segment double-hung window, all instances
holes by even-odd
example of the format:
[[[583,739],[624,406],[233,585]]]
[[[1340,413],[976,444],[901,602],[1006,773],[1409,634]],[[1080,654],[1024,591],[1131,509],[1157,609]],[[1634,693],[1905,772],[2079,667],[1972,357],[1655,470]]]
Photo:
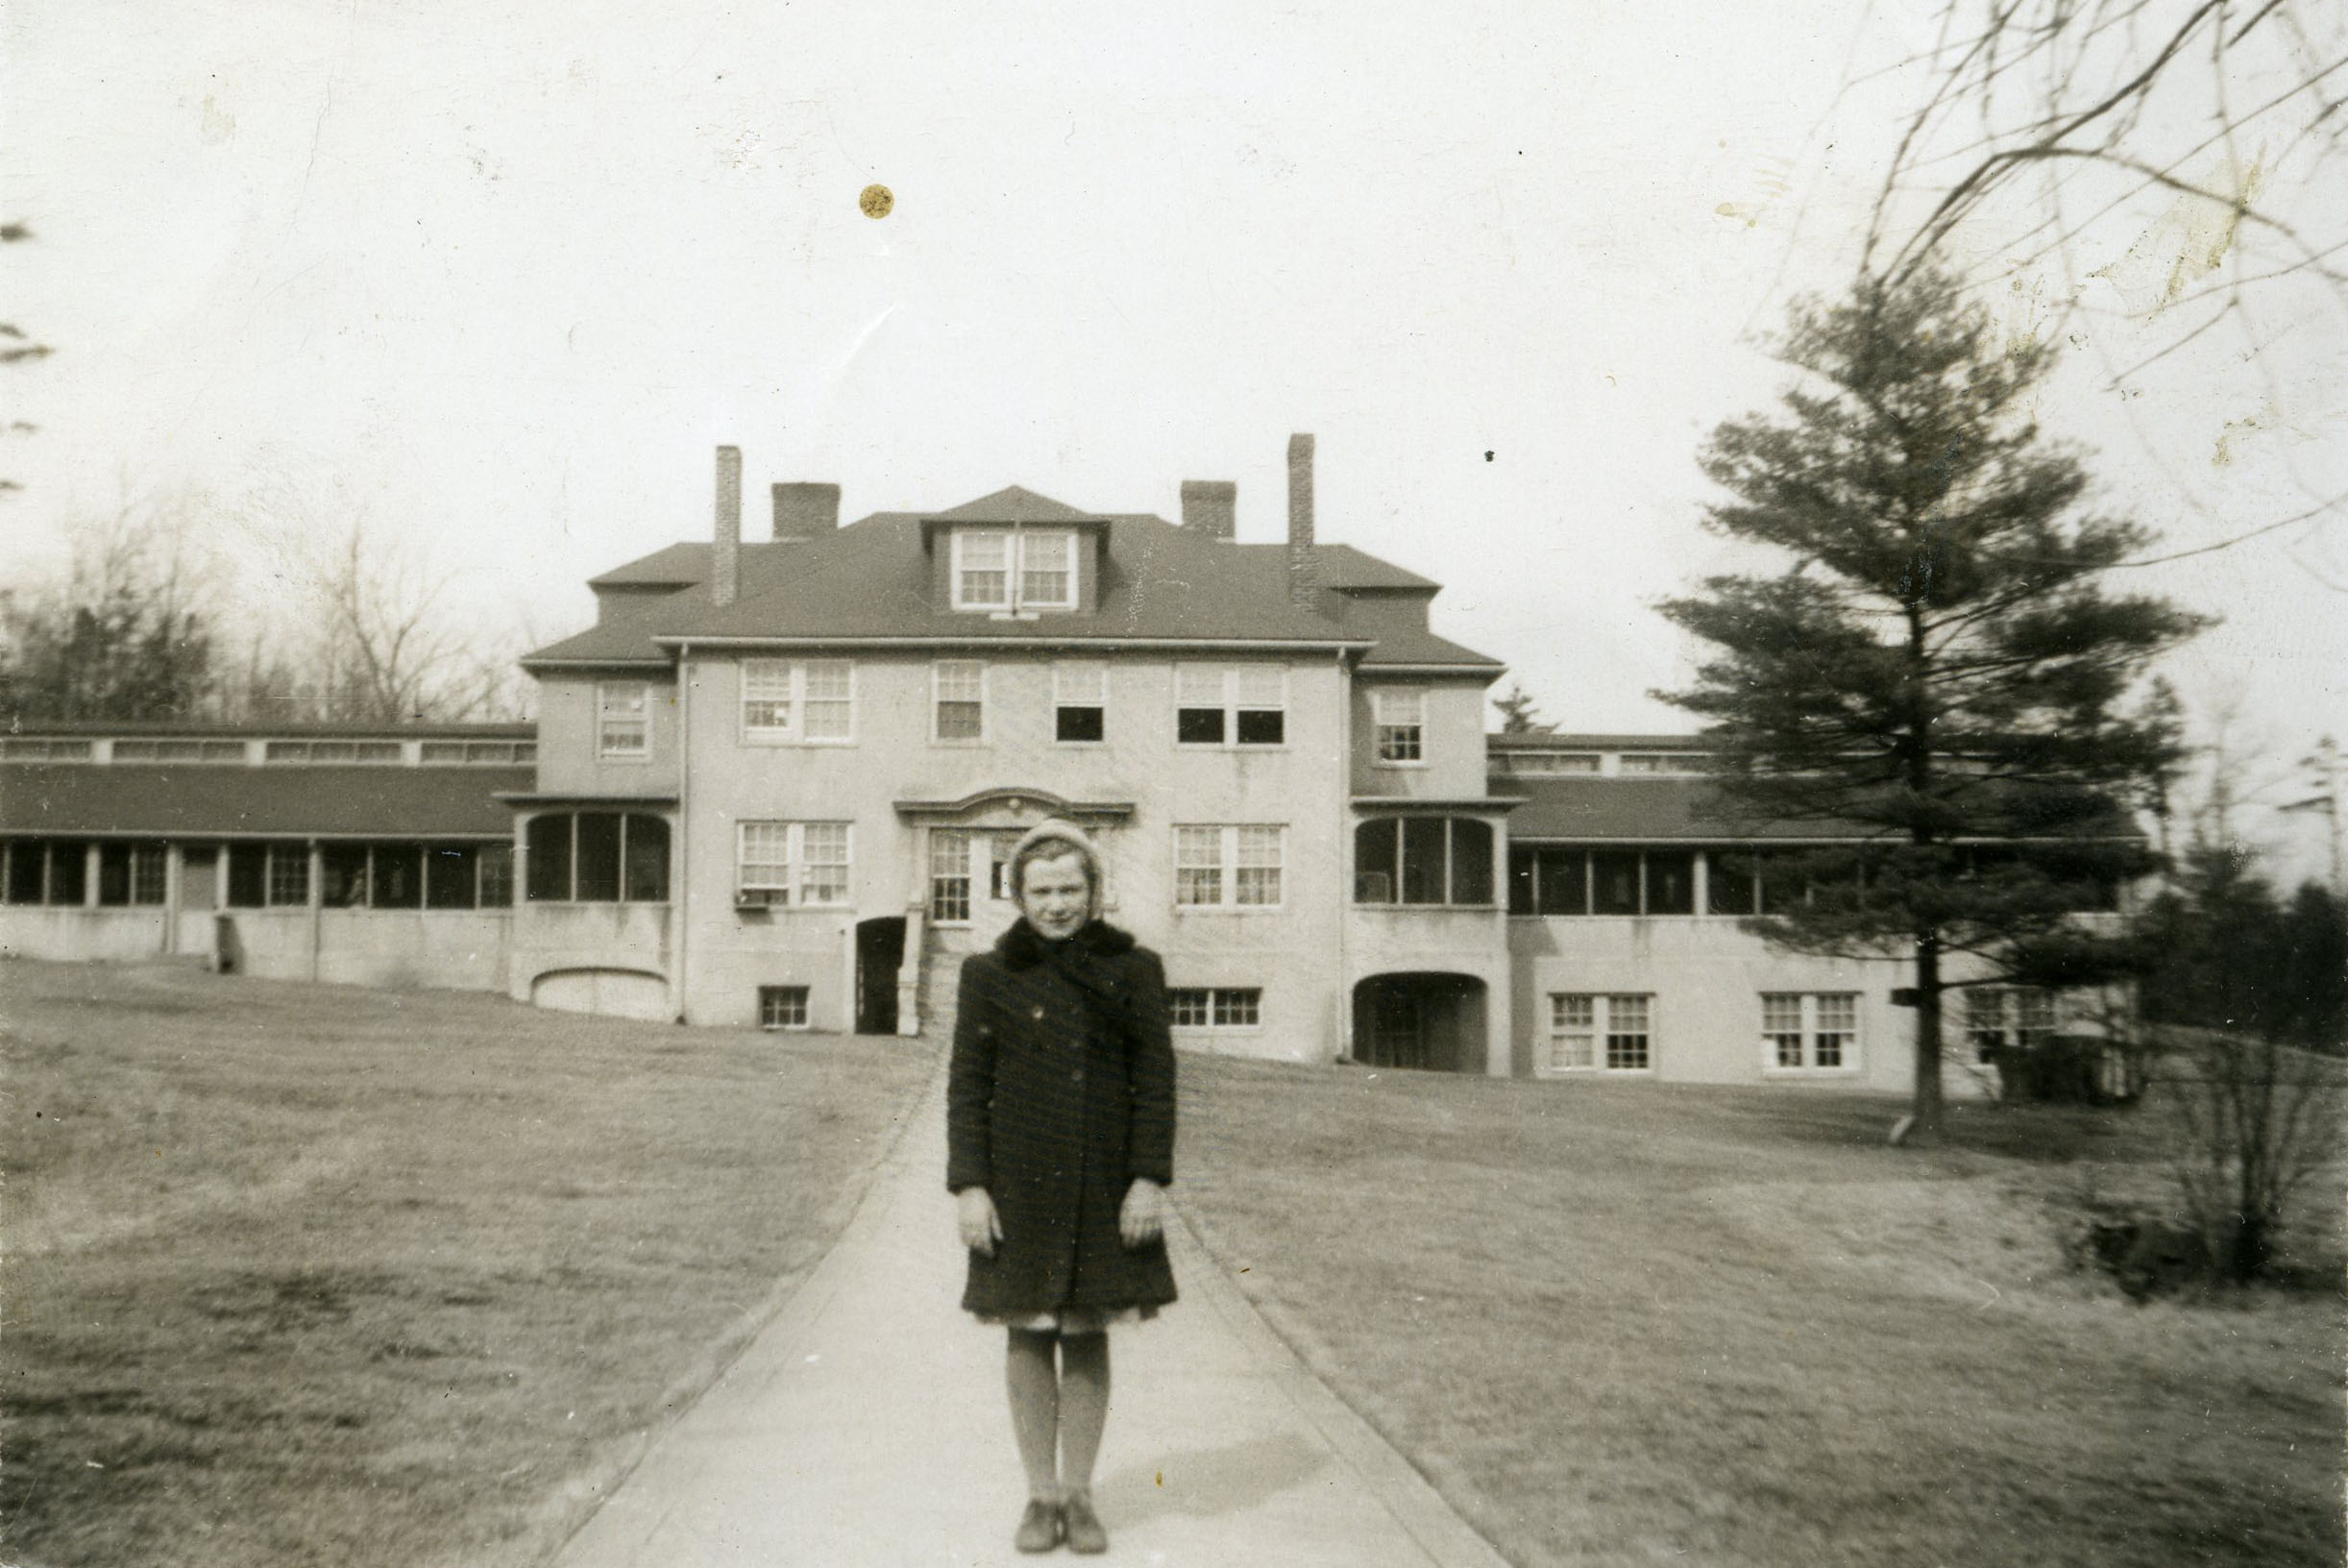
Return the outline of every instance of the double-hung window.
[[[930,919],[936,922],[964,923],[971,919],[971,870],[973,836],[969,829],[933,828],[929,835]]]
[[[743,664],[742,721],[744,741],[753,745],[839,744],[853,740],[854,666],[844,659],[809,661],[747,660]]]
[[[1100,743],[1105,739],[1105,716],[1107,686],[1107,666],[1099,663],[1056,663],[1053,667],[1056,742],[1073,744]]]
[[[1424,740],[1426,698],[1425,692],[1376,690],[1372,694],[1377,761],[1384,765],[1413,765],[1425,762]]]
[[[648,756],[649,683],[635,681],[600,683],[597,688],[598,726],[598,754],[602,760],[641,761]]]
[[[2030,1049],[2050,1035],[2058,1024],[2054,993],[2046,989],[2024,987],[1974,987],[1966,992],[1966,1031],[1976,1061],[1987,1063],[1999,1048]]]
[[[1252,665],[1233,666],[1184,664],[1176,666],[1177,743],[1197,746],[1279,746],[1285,743],[1286,670],[1279,666]]]
[[[1206,824],[1176,826],[1176,906],[1197,908],[1277,908],[1282,904],[1284,865],[1284,827],[1278,824]]]
[[[1635,993],[1550,993],[1550,1024],[1544,1068],[1551,1073],[1589,1071],[1647,1071],[1652,1068],[1651,995]]]
[[[845,822],[763,821],[738,823],[737,904],[750,907],[836,906],[848,902],[852,828]]]
[[[947,743],[978,743],[985,739],[985,710],[986,664],[976,660],[941,660],[933,666],[934,717],[933,740]]]
[[[1762,993],[1762,1032],[1766,1070],[1778,1071],[1848,1069],[1858,1066],[1857,992],[1828,992],[1821,993]]]
[[[1067,609],[1075,607],[1074,539],[1069,531],[1022,531],[1015,540],[1020,568],[1018,609]]]
[[[955,609],[1015,613],[1076,608],[1075,533],[1066,529],[958,528],[953,535],[953,600]]]

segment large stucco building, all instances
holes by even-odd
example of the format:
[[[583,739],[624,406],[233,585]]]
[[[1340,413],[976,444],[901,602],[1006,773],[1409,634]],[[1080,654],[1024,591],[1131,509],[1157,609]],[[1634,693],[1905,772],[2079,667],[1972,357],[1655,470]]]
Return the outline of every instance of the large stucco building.
[[[542,1005],[709,1024],[895,1033],[943,1020],[958,962],[1013,919],[1002,866],[1018,832],[1048,815],[1081,822],[1105,848],[1112,917],[1164,954],[1180,1038],[1194,1046],[1306,1062],[1340,1060],[1509,1075],[1617,1075],[1727,1083],[1788,1079],[1902,1089],[1911,1072],[1897,966],[1774,953],[1737,926],[1768,897],[1767,849],[1798,835],[1727,816],[1705,783],[1701,746],[1683,737],[1485,733],[1486,692],[1504,667],[1432,629],[1436,582],[1315,534],[1311,437],[1291,439],[1284,538],[1240,544],[1233,484],[1186,482],[1179,517],[1088,511],[1015,487],[937,512],[880,512],[842,527],[835,485],[775,484],[770,538],[743,539],[739,454],[719,450],[713,538],[672,545],[596,578],[597,625],[525,660],[540,688],[537,726],[360,733],[53,726],[0,745],[0,949],[61,958],[184,951],[284,976],[489,987]],[[1978,1044],[2052,1025],[2049,997],[1982,989],[1956,1021]]]

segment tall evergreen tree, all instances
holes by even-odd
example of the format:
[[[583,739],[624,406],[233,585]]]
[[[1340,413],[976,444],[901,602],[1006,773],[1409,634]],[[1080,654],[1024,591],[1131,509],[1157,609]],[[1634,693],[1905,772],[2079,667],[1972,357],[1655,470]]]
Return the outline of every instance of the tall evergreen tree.
[[[2025,983],[2078,984],[2107,978],[2122,961],[2123,943],[2094,938],[2072,915],[2105,903],[2116,881],[2149,869],[2151,857],[2124,808],[2180,754],[2174,720],[2136,699],[2148,662],[2202,625],[2201,619],[2160,599],[2107,593],[2100,576],[2149,540],[2139,526],[2080,511],[2089,477],[2076,455],[2042,439],[2027,413],[2027,395],[2053,361],[2050,344],[2007,342],[1944,275],[1921,274],[1896,287],[1867,279],[1845,303],[1798,305],[1779,356],[1807,376],[1783,396],[1789,417],[1748,416],[1719,426],[1701,454],[1701,467],[1732,499],[1707,510],[1709,528],[1787,558],[1773,575],[1714,576],[1662,612],[1712,647],[1691,688],[1660,696],[1710,721],[1724,791],[1748,813],[1815,825],[1847,845],[1764,869],[1765,913],[1750,924],[1777,945],[1842,956],[1907,952],[1915,966],[1915,1124],[1927,1135],[1940,1125],[1944,959],[1958,951],[1985,956],[2002,976]]]

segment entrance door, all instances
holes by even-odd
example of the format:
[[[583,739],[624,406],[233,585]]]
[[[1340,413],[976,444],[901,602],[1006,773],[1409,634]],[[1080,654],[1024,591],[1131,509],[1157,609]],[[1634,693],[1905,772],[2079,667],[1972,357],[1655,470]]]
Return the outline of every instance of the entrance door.
[[[898,1028],[897,983],[905,944],[906,921],[902,917],[888,917],[859,922],[856,932],[857,979],[855,1030],[857,1034],[894,1035]]]

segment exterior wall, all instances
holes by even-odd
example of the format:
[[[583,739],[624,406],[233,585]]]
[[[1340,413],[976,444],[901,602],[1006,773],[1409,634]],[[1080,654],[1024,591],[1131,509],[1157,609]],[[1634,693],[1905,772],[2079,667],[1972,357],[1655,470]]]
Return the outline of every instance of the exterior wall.
[[[538,791],[545,794],[583,796],[664,796],[676,791],[678,717],[676,683],[668,672],[613,672],[607,678],[589,674],[548,674],[539,679]],[[648,753],[645,761],[603,761],[598,754],[597,688],[606,680],[644,679],[648,687]]]
[[[0,905],[0,954],[64,962],[141,960],[176,953],[218,965],[225,954],[235,970],[265,978],[405,987],[498,990],[505,988],[506,940],[512,918],[504,911],[315,910],[304,907],[224,910],[204,914],[157,906],[119,908]]]
[[[1517,1076],[1551,1076],[1545,1058],[1552,992],[1651,994],[1652,1077],[1658,1080],[1721,1084],[1801,1083],[1904,1092],[1914,1084],[1913,1011],[1891,1004],[1891,990],[1908,983],[1907,966],[1896,961],[1816,958],[1772,950],[1726,917],[1507,917],[1507,949],[1514,979],[1516,1030],[1509,1068]],[[1775,1068],[1762,1037],[1762,992],[1856,992],[1859,996],[1857,1063],[1839,1069]],[[1979,1094],[1984,1083],[1967,1068],[1961,1006],[1952,991],[1944,1020],[1944,1083],[1951,1095]],[[1571,1076],[1631,1076],[1584,1072]]]
[[[1483,982],[1486,1030],[1482,1062],[1455,1064],[1455,1070],[1479,1070],[1497,1077],[1511,1074],[1512,1018],[1523,1011],[1515,1002],[1510,951],[1502,909],[1356,905],[1348,911],[1343,992],[1348,1002],[1361,981],[1382,974],[1459,973]],[[1360,1057],[1363,1043],[1353,1038],[1351,1005],[1346,1011],[1347,1055]],[[1497,850],[1504,867],[1505,839],[1496,832]]]
[[[673,903],[517,902],[505,972],[505,986],[513,999],[582,1011],[597,1010],[569,1004],[579,988],[553,981],[551,977],[606,973],[649,977],[667,991],[673,983]],[[672,822],[672,890],[674,886],[674,826]],[[673,1017],[676,1010],[672,1002],[653,1017]],[[526,897],[518,875],[516,899]],[[647,1016],[642,1008],[630,1009],[637,1016]]]
[[[164,906],[107,907],[58,905],[0,905],[0,956],[66,962],[86,961],[126,961],[158,957],[170,953],[172,917]]]
[[[692,1022],[751,1022],[760,985],[807,985],[814,1028],[848,1028],[853,1021],[854,928],[860,920],[927,911],[929,825],[1015,830],[1051,813],[1024,790],[1073,801],[1131,803],[1132,816],[1096,833],[1109,864],[1113,919],[1163,955],[1173,986],[1256,985],[1263,989],[1262,1023],[1253,1031],[1185,1032],[1186,1043],[1287,1060],[1329,1061],[1338,1051],[1339,945],[1345,874],[1342,676],[1333,660],[1289,662],[1284,745],[1260,748],[1177,747],[1171,659],[1110,656],[1105,739],[1096,745],[1056,742],[1050,657],[1024,652],[987,661],[986,739],[976,743],[932,741],[932,656],[890,654],[857,657],[853,744],[766,747],[742,740],[738,663],[697,656],[690,671],[691,755],[682,851],[687,944],[685,1012]],[[735,909],[737,823],[746,820],[849,821],[853,828],[850,901],[845,908]],[[1273,910],[1177,910],[1174,904],[1174,824],[1285,823],[1284,906]],[[907,819],[897,802],[954,802],[988,791],[1010,792],[962,818]],[[971,934],[931,933],[948,950],[982,942],[1008,910],[976,911]]]
[[[1486,686],[1481,676],[1470,681],[1365,675],[1355,682],[1352,697],[1352,789],[1357,795],[1453,799],[1481,796],[1488,793],[1484,714]],[[1425,693],[1424,762],[1416,765],[1381,763],[1377,758],[1375,715],[1371,693],[1381,690]]]

